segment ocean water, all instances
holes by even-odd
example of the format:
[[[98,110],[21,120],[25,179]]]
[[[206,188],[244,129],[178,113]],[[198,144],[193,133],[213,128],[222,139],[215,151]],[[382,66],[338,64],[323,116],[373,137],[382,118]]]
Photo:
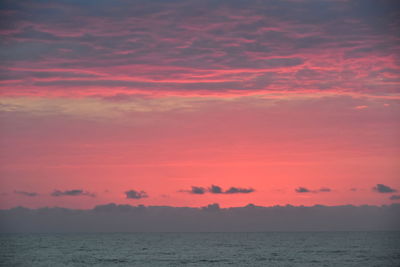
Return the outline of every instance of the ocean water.
[[[265,233],[112,233],[90,234],[4,234],[0,235],[0,266],[6,266],[181,266],[355,266],[374,266],[378,267],[391,266],[400,266],[400,232],[269,232]]]

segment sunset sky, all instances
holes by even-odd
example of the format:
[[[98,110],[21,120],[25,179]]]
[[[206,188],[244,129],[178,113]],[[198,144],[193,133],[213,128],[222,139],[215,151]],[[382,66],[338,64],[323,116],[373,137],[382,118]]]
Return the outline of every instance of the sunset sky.
[[[0,2],[0,208],[57,206],[75,208],[87,208],[106,203],[181,206],[196,207],[218,202],[222,207],[241,206],[251,203],[258,205],[300,205],[387,204],[400,202],[400,2],[365,0],[284,0],[280,1],[234,0],[106,0],[8,1]]]

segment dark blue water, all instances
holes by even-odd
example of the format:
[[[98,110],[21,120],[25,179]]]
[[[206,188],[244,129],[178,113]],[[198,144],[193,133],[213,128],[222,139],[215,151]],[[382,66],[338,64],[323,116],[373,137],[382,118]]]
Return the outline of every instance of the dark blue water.
[[[304,232],[288,233],[276,232],[272,233],[138,233],[100,234],[4,234],[0,236],[0,266],[154,266],[375,266],[379,267],[390,266],[400,266],[400,232]]]

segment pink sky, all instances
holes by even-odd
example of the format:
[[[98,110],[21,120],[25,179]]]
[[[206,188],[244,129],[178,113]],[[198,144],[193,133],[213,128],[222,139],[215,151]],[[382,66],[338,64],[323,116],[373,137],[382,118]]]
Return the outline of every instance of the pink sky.
[[[109,202],[133,204],[184,206],[201,206],[216,202],[223,207],[248,205],[294,205],[391,204],[400,189],[399,54],[399,23],[396,9],[386,2],[360,1],[289,1],[241,3],[234,1],[154,1],[137,4],[115,1],[97,3],[60,1],[52,2],[7,2],[0,10],[5,22],[0,30],[2,38],[0,57],[3,63],[0,69],[0,209],[21,205],[29,207],[55,206],[86,208]],[[253,190],[249,192],[212,194],[208,189],[211,185],[218,185],[225,191],[232,187]],[[147,197],[127,198],[126,191],[143,192]],[[203,194],[191,194],[192,186],[205,188]],[[300,187],[306,188],[309,192],[297,192]]]

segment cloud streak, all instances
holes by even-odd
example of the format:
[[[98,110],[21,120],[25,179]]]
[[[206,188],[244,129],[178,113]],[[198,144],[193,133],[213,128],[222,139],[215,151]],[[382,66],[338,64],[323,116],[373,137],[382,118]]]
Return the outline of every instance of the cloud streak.
[[[235,187],[231,187],[223,193],[228,194],[244,194],[253,193],[255,190],[252,188],[245,188]]]
[[[130,190],[125,192],[125,195],[127,199],[138,199],[147,198],[148,196],[146,192],[144,191],[143,191]]]
[[[222,187],[215,185],[211,185],[211,186],[207,188],[203,187],[193,186],[192,185],[191,190],[182,190],[179,192],[187,192],[193,194],[197,194],[202,195],[206,193],[217,194],[247,194],[255,192],[256,191],[252,188],[231,187],[227,190],[223,190]]]
[[[400,200],[400,195],[392,195],[392,197],[391,195],[389,199],[393,201],[395,201]]]
[[[374,188],[373,186],[373,191],[377,192],[378,193],[392,193],[397,192],[397,190],[393,188],[392,188],[389,186],[382,184],[377,184]]]
[[[219,194],[223,193],[223,189],[219,186],[213,185],[210,186],[212,187],[209,187],[208,191],[213,194]]]
[[[311,190],[305,187],[299,187],[295,189],[295,192],[298,193],[322,193],[330,192],[333,190],[329,189],[331,188],[323,187],[317,190]]]
[[[95,9],[91,3],[61,2],[56,5],[42,2],[31,5],[16,4],[11,1],[4,1],[2,8],[3,19],[8,22],[3,24],[0,34],[6,41],[1,46],[0,59],[7,63],[2,69],[5,80],[1,85],[8,94],[13,94],[12,88],[20,88],[22,93],[36,92],[49,93],[55,90],[65,94],[71,91],[71,87],[79,87],[81,92],[98,88],[98,93],[104,94],[112,88],[128,92],[139,91],[153,94],[159,92],[198,92],[209,93],[216,91],[226,93],[234,91],[238,94],[248,91],[337,91],[363,92],[371,94],[393,93],[398,83],[399,68],[394,57],[400,51],[395,41],[400,23],[395,19],[397,4],[393,1],[377,2],[372,1],[364,2],[331,1],[321,4],[314,1],[249,1],[246,6],[230,1],[197,1],[139,2],[118,1],[99,3]],[[372,64],[370,69],[363,68],[367,64]]]
[[[190,190],[182,190],[179,192],[186,192],[192,194],[201,195],[205,193],[206,193],[206,189],[202,187],[194,186],[192,186]]]
[[[16,190],[15,189],[14,193],[20,195],[30,197],[35,197],[39,196],[39,194],[35,192],[20,191]]]
[[[73,197],[82,196],[95,197],[97,196],[93,193],[86,191],[85,191],[81,189],[74,189],[72,190],[67,190],[63,191],[59,190],[54,190],[51,194],[51,196],[56,197],[72,196]]]

